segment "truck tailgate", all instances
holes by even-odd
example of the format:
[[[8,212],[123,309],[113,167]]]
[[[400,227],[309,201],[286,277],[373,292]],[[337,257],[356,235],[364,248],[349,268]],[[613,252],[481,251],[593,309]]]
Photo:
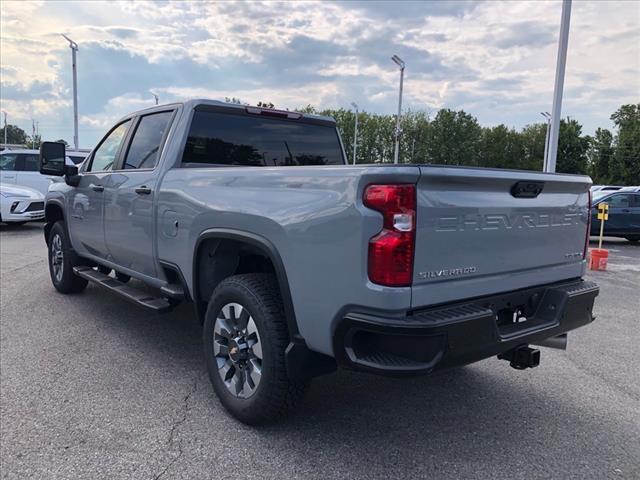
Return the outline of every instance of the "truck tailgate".
[[[417,225],[412,296],[412,308],[520,289],[582,276],[584,269],[583,253],[588,225],[590,178],[583,176],[517,171],[451,167],[422,166],[417,189]]]

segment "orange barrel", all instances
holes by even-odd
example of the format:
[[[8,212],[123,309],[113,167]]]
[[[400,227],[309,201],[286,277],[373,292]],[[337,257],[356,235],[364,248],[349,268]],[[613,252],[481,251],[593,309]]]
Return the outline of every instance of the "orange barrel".
[[[608,250],[604,249],[595,248],[591,249],[590,248],[589,267],[592,270],[606,270],[607,266],[608,256]]]

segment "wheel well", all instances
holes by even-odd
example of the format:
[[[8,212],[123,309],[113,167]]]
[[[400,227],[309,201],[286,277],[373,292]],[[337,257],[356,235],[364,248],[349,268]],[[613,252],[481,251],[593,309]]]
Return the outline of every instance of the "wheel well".
[[[45,214],[46,224],[44,228],[44,232],[45,240],[48,244],[48,239],[50,231],[53,226],[56,222],[61,220],[64,221],[64,216],[62,207],[54,203],[46,205],[45,210]]]
[[[199,244],[195,266],[194,279],[196,283],[194,290],[194,295],[201,304],[202,311],[206,310],[206,305],[214,290],[219,283],[229,276],[244,273],[273,273],[277,275],[275,267],[268,253],[251,243],[233,239],[211,238],[203,241]]]

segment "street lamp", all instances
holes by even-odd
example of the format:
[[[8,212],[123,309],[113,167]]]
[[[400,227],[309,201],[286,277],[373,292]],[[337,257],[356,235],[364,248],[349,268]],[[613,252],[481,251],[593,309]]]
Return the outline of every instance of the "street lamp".
[[[358,106],[354,101],[350,104],[354,107],[355,111],[355,121],[354,134],[353,155],[353,163],[355,166],[356,162],[356,152],[357,146],[358,124],[358,112],[359,114]]]
[[[543,171],[547,171],[548,161],[548,153],[550,133],[551,119],[551,114],[548,112],[540,112],[542,116],[546,119],[547,123],[546,135],[545,140],[544,156],[543,163]]]
[[[155,98],[155,105],[158,105],[159,101],[159,96],[152,91],[150,91],[148,92],[152,94],[151,95]]]
[[[74,145],[76,152],[79,148],[78,129],[78,117],[77,94],[77,74],[76,53],[78,50],[78,44],[72,40],[67,36],[65,34],[61,34],[69,43],[72,53],[72,62],[73,84],[73,95],[74,117]]]
[[[400,130],[401,112],[402,104],[403,82],[404,72],[405,66],[405,62],[396,55],[393,55],[391,59],[400,67],[400,82],[399,91],[398,112],[396,121],[395,138],[394,163],[397,164],[399,159],[399,148]]]
[[[545,172],[555,173],[556,169],[556,165],[560,123],[564,82],[570,23],[572,0],[563,0],[562,4],[560,30],[557,58],[552,109],[552,119],[550,127],[551,132],[549,138],[549,149],[545,168]]]

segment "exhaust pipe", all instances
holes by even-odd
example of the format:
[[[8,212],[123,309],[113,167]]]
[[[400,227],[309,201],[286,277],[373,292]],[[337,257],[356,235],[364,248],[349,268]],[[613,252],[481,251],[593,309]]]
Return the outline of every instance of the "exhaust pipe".
[[[541,346],[563,350],[566,350],[567,344],[568,335],[566,333],[557,336],[542,340],[531,343],[538,346]]]

